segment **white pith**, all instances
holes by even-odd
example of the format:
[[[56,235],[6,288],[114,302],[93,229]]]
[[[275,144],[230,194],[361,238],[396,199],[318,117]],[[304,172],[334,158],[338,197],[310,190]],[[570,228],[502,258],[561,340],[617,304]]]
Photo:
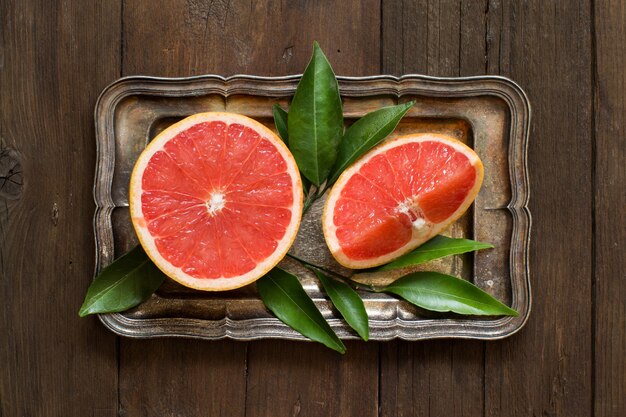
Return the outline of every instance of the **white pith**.
[[[263,125],[245,116],[230,113],[212,112],[193,115],[171,126],[165,130],[149,143],[146,149],[140,156],[131,175],[130,188],[130,212],[136,232],[143,247],[152,260],[162,271],[173,279],[187,286],[202,290],[225,290],[237,288],[253,282],[272,268],[284,257],[292,244],[299,227],[303,201],[303,194],[301,181],[295,161],[284,143],[269,129]],[[290,221],[281,240],[277,242],[277,246],[275,250],[269,257],[258,263],[254,269],[240,276],[227,278],[196,278],[186,273],[180,268],[174,266],[161,255],[157,248],[153,237],[148,231],[142,210],[141,199],[142,189],[141,185],[142,175],[148,163],[154,154],[163,148],[166,143],[181,132],[197,124],[212,121],[220,121],[229,125],[235,123],[251,128],[274,145],[283,158],[287,166],[287,171],[292,179],[293,207]],[[208,212],[214,215],[223,209],[227,202],[223,193],[215,192],[206,203]]]
[[[429,230],[432,223],[425,219],[424,215],[422,210],[417,202],[413,197],[410,197],[405,200],[399,203],[395,211],[398,213],[407,215],[409,218],[414,217],[416,218],[412,222],[412,226],[419,234],[423,234]]]
[[[473,199],[468,199],[443,223],[431,223],[419,215],[412,223],[412,237],[405,245],[394,251],[376,258],[361,260],[352,259],[345,255],[336,236],[337,229],[333,219],[335,208],[341,192],[348,181],[362,166],[374,157],[391,149],[411,143],[434,141],[447,144],[467,156],[471,165],[476,168],[477,176],[473,188],[468,192],[468,196],[476,194],[482,183],[482,163],[473,150],[466,145],[456,140],[443,135],[423,133],[396,138],[379,146],[354,163],[342,173],[330,192],[323,212],[323,230],[327,246],[334,257],[340,264],[353,269],[374,267],[384,264],[412,250],[440,232],[462,215],[472,203]],[[410,197],[408,201],[401,202],[395,210],[399,213],[408,214],[411,210],[419,214],[421,210],[417,204]]]
[[[207,209],[210,215],[214,215],[223,209],[225,205],[225,201],[224,194],[219,192],[214,192],[206,203]]]
[[[428,222],[424,219],[422,218],[418,218],[412,222],[412,226],[418,233],[423,231],[427,229],[425,226],[427,226]]]

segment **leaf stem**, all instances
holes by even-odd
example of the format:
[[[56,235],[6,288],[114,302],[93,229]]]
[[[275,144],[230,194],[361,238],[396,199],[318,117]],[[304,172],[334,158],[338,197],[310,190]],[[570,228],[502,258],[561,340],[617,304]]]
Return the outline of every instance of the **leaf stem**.
[[[291,253],[287,253],[287,255],[286,256],[291,258],[305,265],[319,270],[326,273],[335,275],[342,278],[343,279],[349,279],[349,277],[342,275],[332,271],[326,269],[320,266],[305,260]]]
[[[329,183],[324,183],[318,187],[312,187],[313,191],[309,191],[303,205],[302,215],[304,215],[310,208],[316,200],[323,196],[329,187]]]
[[[305,200],[303,206],[302,213],[303,217],[304,215],[310,208],[316,199],[316,198],[311,197],[311,195],[309,195]]]
[[[370,292],[380,292],[376,287],[353,280],[349,277],[327,269],[315,264],[305,260],[288,252],[287,256],[299,262],[308,268],[318,270],[328,275],[347,283],[355,288],[364,290]]]

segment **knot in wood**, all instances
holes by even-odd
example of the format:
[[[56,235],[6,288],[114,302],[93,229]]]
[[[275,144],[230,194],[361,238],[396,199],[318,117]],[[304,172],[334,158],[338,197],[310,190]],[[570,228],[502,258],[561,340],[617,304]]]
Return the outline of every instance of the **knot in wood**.
[[[19,155],[15,150],[4,147],[0,147],[0,198],[11,200],[17,199],[21,196],[23,189],[23,179],[22,166],[19,159]]]

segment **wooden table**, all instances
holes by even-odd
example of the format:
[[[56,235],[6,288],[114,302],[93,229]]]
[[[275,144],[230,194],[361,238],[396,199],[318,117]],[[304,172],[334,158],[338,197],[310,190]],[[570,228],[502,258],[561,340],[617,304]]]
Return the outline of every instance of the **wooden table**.
[[[52,2],[40,0],[0,0],[0,137],[2,149],[0,156],[0,416],[462,416],[626,416],[626,222],[626,154],[626,6],[623,1],[393,0],[343,1],[333,5],[329,1],[81,0]],[[95,156],[93,109],[98,94],[109,82],[126,75],[185,76],[204,73],[278,75],[300,73],[308,60],[313,39],[320,42],[339,75],[419,73],[442,76],[501,74],[518,81],[529,95],[533,110],[529,155],[534,223],[530,265],[534,299],[533,311],[525,329],[507,340],[492,342],[445,340],[426,342],[348,343],[349,353],[343,357],[316,344],[279,341],[252,342],[173,340],[131,340],[114,336],[94,317],[79,320],[77,312],[93,273],[94,259],[92,190]]]

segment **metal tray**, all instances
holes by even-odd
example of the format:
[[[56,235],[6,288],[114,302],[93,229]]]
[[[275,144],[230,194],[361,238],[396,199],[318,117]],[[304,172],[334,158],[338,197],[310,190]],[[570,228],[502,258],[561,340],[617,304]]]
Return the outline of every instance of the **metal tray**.
[[[386,294],[362,293],[370,319],[371,340],[447,338],[497,339],[511,335],[522,327],[528,318],[531,305],[528,260],[531,219],[527,205],[529,194],[526,160],[530,110],[526,94],[513,82],[503,77],[437,78],[408,74],[400,78],[385,76],[358,78],[339,77],[347,124],[381,106],[416,99],[416,104],[402,120],[394,135],[420,131],[442,132],[452,135],[475,149],[485,164],[485,181],[473,207],[445,233],[455,237],[467,237],[496,244],[494,249],[432,262],[421,268],[447,272],[471,281],[518,311],[519,317],[474,317],[427,312]],[[137,243],[130,221],[127,196],[130,172],[140,152],[157,133],[183,117],[202,111],[229,111],[247,115],[273,128],[271,108],[274,103],[287,104],[295,89],[300,76],[272,78],[249,76],[223,77],[209,75],[187,78],[126,77],[114,82],[103,91],[95,107],[97,161],[94,190],[96,209],[94,222],[96,246],[96,273]],[[211,339],[229,338],[243,340],[266,338],[306,339],[275,318],[264,307],[253,285],[229,292],[207,293],[188,289],[168,280],[149,300],[128,312],[100,315],[100,319],[109,329],[120,335],[145,338],[166,336]],[[300,232],[291,251],[299,257],[338,271],[342,268],[333,261],[324,243],[319,219],[322,201],[318,201],[303,219]],[[358,337],[339,317],[319,288],[317,279],[294,261],[285,260],[283,266],[299,274],[306,290],[341,338],[353,339]],[[360,274],[356,279],[379,283],[391,280],[407,271],[390,274]]]

